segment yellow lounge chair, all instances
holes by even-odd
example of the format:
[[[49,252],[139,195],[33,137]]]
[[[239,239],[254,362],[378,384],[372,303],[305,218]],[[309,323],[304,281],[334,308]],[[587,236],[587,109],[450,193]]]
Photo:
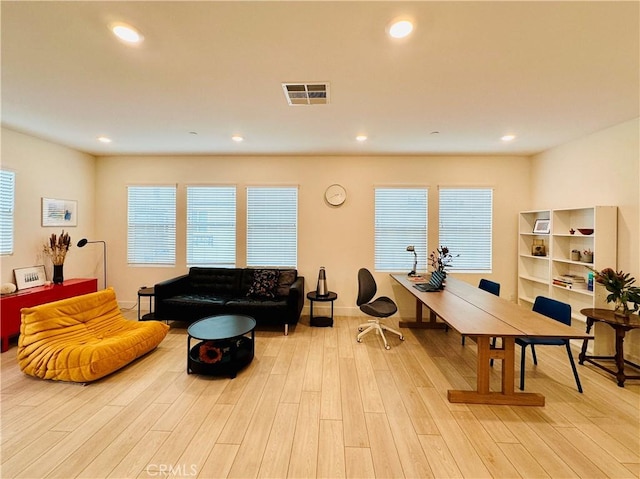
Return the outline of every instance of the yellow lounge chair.
[[[156,348],[168,332],[169,326],[158,321],[146,321],[142,322],[127,320],[121,315],[113,287],[97,292],[23,309],[20,314],[22,319],[18,347],[18,364],[25,374],[45,379],[78,382],[90,382],[103,377],[123,367],[135,359]]]

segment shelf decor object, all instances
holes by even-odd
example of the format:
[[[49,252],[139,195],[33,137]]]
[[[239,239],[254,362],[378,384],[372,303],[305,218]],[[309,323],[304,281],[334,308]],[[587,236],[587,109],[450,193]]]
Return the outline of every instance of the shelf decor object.
[[[550,232],[551,224],[549,219],[545,219],[539,218],[540,219],[536,219],[533,230],[533,233],[538,234],[549,234]]]

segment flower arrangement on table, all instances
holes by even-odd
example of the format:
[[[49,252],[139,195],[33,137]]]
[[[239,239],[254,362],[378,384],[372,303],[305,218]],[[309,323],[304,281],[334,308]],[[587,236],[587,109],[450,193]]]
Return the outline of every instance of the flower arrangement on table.
[[[628,316],[640,309],[640,287],[634,285],[636,279],[629,274],[621,271],[616,272],[611,268],[606,268],[600,271],[589,268],[594,274],[596,283],[604,285],[609,293],[606,298],[608,303],[614,303],[615,313],[620,316]],[[633,307],[629,309],[629,303],[632,303]]]
[[[435,271],[446,273],[446,268],[450,267],[452,263],[454,257],[458,257],[460,255],[453,256],[450,252],[448,247],[444,246],[440,246],[436,251],[431,252],[429,258],[430,264]]]
[[[63,265],[67,253],[71,243],[71,239],[69,235],[63,231],[59,237],[54,233],[50,236],[48,243],[45,243],[43,249],[44,254],[50,258],[53,265],[58,266]]]

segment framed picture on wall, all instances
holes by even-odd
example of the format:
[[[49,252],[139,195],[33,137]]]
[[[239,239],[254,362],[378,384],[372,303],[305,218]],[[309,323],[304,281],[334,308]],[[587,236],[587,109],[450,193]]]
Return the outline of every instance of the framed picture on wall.
[[[53,226],[60,226],[64,227],[77,226],[77,201],[73,200],[69,200],[45,198],[43,196],[42,201],[42,227]]]
[[[535,222],[533,230],[534,235],[535,234],[549,234],[550,232],[550,220],[548,219],[536,219]]]
[[[14,273],[16,284],[18,290],[44,285],[45,284],[46,278],[45,269],[43,265],[37,266],[24,268],[14,269]]]

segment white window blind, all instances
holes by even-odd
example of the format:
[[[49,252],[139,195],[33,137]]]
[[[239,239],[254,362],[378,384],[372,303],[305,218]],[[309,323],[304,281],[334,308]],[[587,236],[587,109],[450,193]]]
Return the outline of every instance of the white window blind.
[[[236,253],[236,188],[232,186],[187,186],[187,265],[195,266],[235,267]]]
[[[491,272],[492,267],[492,222],[493,190],[485,188],[439,188],[439,244],[447,246],[454,257],[449,271]]]
[[[176,250],[176,186],[128,186],[128,233],[127,256],[128,264],[151,265],[149,264],[162,265],[175,264]]]
[[[248,187],[247,192],[247,266],[297,267],[297,231],[298,191],[297,187]]]
[[[427,232],[428,188],[375,188],[375,270],[380,271],[409,271],[413,268],[414,257],[413,253],[406,251],[407,246],[414,245],[418,259],[418,271],[426,271]]]
[[[15,172],[4,170],[0,170],[0,254],[5,255],[12,254],[14,250],[14,215],[15,193]]]

